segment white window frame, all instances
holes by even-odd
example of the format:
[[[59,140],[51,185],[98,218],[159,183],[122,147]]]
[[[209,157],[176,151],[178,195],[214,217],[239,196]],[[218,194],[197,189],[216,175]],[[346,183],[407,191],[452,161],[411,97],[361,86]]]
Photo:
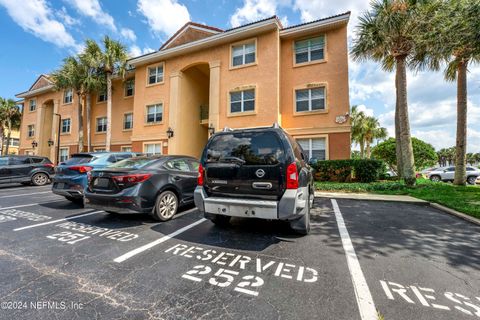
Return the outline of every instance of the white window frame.
[[[163,103],[155,103],[157,104],[146,105],[145,114],[145,123],[150,125],[151,124],[159,124],[163,122],[163,115],[164,117],[163,111],[164,111],[163,107]],[[160,113],[161,115],[161,120],[157,121],[156,120],[148,122],[148,115],[150,114],[154,114],[156,119],[156,116],[159,112],[158,113],[158,108],[162,109],[161,110]],[[153,107],[155,108],[155,112],[153,113],[149,113],[149,108],[151,108]]]
[[[128,113],[124,113],[123,122],[123,130],[125,131],[129,131],[133,129],[133,112],[126,112]],[[129,128],[126,128],[126,119],[128,115],[131,115],[131,119],[130,123],[131,123]]]
[[[143,153],[147,155],[147,156],[154,155],[162,155],[163,153],[163,142],[152,142],[148,143],[144,143],[143,146]],[[154,153],[148,153],[147,150],[148,146],[154,146]],[[159,151],[157,154],[155,150],[156,149],[155,145],[158,145],[159,147]]]
[[[165,65],[163,62],[155,65],[147,66],[147,78],[146,82],[147,86],[152,86],[158,84],[164,83],[165,73]],[[150,83],[150,76],[151,78],[150,70],[154,70],[153,69],[155,70],[155,82]],[[160,67],[161,68],[161,72],[159,72]]]
[[[307,87],[299,88],[294,89],[294,113],[297,114],[309,113],[322,112],[326,112],[327,110],[327,86],[325,85],[320,85],[322,86],[318,86],[310,88]],[[317,109],[312,109],[312,90],[316,90],[319,89],[323,89],[323,108]],[[299,100],[302,101],[308,101],[308,110],[300,111],[298,111],[298,108],[297,91],[305,91],[308,90],[308,100]]]
[[[121,146],[121,152],[132,152],[132,146]]]
[[[125,98],[129,97],[133,97],[135,93],[135,80],[133,79],[129,79],[125,81],[124,88],[124,96]],[[132,94],[129,95],[127,94],[129,89],[133,90],[132,91]],[[130,85],[131,87],[131,88],[129,87]]]
[[[60,162],[64,162],[64,161],[68,160],[69,156],[69,149],[68,147],[64,148],[61,147],[60,149],[59,156],[59,160]],[[66,149],[66,158],[64,159],[61,158],[65,155],[62,155],[62,152],[65,151]]]
[[[30,99],[29,102],[29,111],[32,112],[36,110],[36,99]]]
[[[256,111],[256,103],[257,95],[256,88],[249,88],[249,89],[230,91],[229,93],[229,97],[228,114],[231,115],[243,114],[248,113],[246,114],[255,113]],[[240,111],[237,111],[233,112],[232,109],[232,94],[236,94],[234,93],[240,93],[241,95],[241,100],[237,101],[235,101],[236,103],[240,102],[241,106]],[[247,101],[253,101],[254,105],[254,106],[253,110],[249,110],[245,111],[244,107],[244,103]],[[244,93],[247,91],[253,91],[254,95],[253,99],[244,99]]]
[[[35,135],[35,125],[33,124],[27,126],[27,137],[29,138],[33,138]]]
[[[61,134],[69,134],[71,131],[71,119],[69,118],[65,118],[67,119],[62,119],[61,126]],[[64,131],[64,125],[65,127],[64,122],[67,121],[68,121],[68,126],[67,124],[68,130],[69,131]]]
[[[328,160],[329,158],[328,135],[323,135],[325,136],[312,136],[306,137],[298,136],[300,137],[295,137],[295,139],[299,145],[301,145],[299,140],[308,140],[308,145],[309,143],[308,149],[303,149],[303,150],[306,154],[307,152],[308,160],[312,159],[313,153],[313,140],[319,139],[323,139],[324,141],[325,160]]]
[[[107,117],[97,117],[96,120],[95,124],[96,124],[95,128],[95,132],[98,133],[104,133],[108,130],[107,129],[108,124]],[[105,126],[105,130],[103,131],[98,131],[99,123],[100,119],[103,123],[103,119],[104,119],[104,123],[100,124],[103,126],[101,127]]]
[[[302,65],[306,64],[317,63],[326,61],[326,56],[327,38],[325,34],[321,35],[320,35],[312,37],[300,39],[293,41],[293,53],[294,65]],[[313,60],[311,59],[311,55],[312,47],[310,42],[312,39],[316,39],[317,38],[323,38],[323,58],[321,59],[317,59]],[[301,62],[297,62],[297,50],[296,46],[297,42],[301,42],[302,41],[308,41],[309,43],[308,47],[307,48],[307,61]]]
[[[63,103],[66,104],[71,104],[73,101],[73,90],[71,89],[66,89],[64,92]]]
[[[9,146],[12,147],[19,147],[20,145],[20,139],[18,138],[10,138],[10,142]]]
[[[103,103],[107,101],[108,100],[108,96],[106,91],[102,92],[99,92],[97,98],[97,103]]]
[[[257,39],[255,38],[256,39],[251,39],[244,41],[231,44],[230,49],[230,69],[240,68],[243,67],[257,64]],[[254,60],[255,61],[246,63],[246,49],[248,45],[253,45],[254,49]],[[239,57],[241,56],[242,58],[242,63],[237,65],[234,65],[234,59],[235,57]],[[238,48],[241,47],[241,55],[234,55],[235,48]]]

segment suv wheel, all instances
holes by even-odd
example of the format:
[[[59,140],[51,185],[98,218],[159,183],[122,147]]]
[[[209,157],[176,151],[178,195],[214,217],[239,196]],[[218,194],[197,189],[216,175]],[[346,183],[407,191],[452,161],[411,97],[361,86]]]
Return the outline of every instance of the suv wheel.
[[[307,198],[307,202],[304,215],[300,218],[296,220],[291,221],[290,224],[291,228],[296,232],[300,234],[305,235],[309,234],[310,230],[310,208],[311,198],[310,193]]]
[[[437,175],[433,175],[435,176],[431,176],[430,179],[432,182],[439,182],[441,181],[441,177]]]
[[[161,221],[167,221],[171,219],[176,213],[178,208],[178,200],[176,194],[171,191],[164,191],[158,196],[156,200],[155,209],[153,215],[154,219]]]
[[[38,186],[42,186],[47,184],[49,180],[49,178],[47,174],[43,173],[37,173],[33,175],[31,180],[33,185]]]
[[[473,176],[469,176],[467,179],[467,183],[471,185],[475,185],[476,181],[476,178],[478,177]]]

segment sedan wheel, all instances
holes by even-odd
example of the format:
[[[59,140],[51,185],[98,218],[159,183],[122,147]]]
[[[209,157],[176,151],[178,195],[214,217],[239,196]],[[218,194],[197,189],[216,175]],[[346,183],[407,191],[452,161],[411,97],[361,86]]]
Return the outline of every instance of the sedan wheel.
[[[156,220],[163,221],[167,221],[171,219],[176,213],[178,208],[178,201],[177,197],[174,192],[168,191],[164,191],[157,197],[154,215],[153,215]]]
[[[433,176],[429,179],[433,182],[439,182],[441,181],[440,177],[435,175],[436,176]]]
[[[49,179],[48,180],[48,176],[44,173],[38,173],[34,175],[33,175],[32,179],[32,183],[36,186],[42,186],[47,184]]]
[[[471,185],[475,185],[476,181],[476,177],[472,176],[467,178],[467,183]]]

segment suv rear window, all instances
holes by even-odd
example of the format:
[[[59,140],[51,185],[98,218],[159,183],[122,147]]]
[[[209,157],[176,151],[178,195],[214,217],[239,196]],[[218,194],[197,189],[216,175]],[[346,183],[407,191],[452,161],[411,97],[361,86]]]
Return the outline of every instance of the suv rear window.
[[[42,163],[44,159],[42,158],[30,158],[33,163]]]
[[[206,162],[231,162],[240,161],[245,165],[275,165],[282,161],[284,157],[284,151],[282,147],[281,142],[276,134],[272,132],[235,132],[227,134],[221,134],[213,138],[206,151]]]
[[[94,159],[96,159],[92,156],[88,155],[72,155],[70,159],[67,160],[63,163],[66,165],[73,165],[87,163]]]

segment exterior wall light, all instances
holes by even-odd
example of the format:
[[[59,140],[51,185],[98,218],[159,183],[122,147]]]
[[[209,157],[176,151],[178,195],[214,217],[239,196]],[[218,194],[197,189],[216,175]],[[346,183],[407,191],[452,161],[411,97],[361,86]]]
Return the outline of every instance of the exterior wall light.
[[[50,138],[48,141],[48,146],[51,147],[54,145],[54,141]]]
[[[167,131],[166,130],[167,136],[169,139],[173,137],[174,136],[174,132],[172,128],[170,126]]]
[[[38,145],[39,144],[35,141],[34,141],[30,144],[33,146],[31,147],[35,149]]]
[[[213,125],[214,124],[210,124],[208,128],[208,131],[210,135],[213,135],[215,133],[215,129]]]

